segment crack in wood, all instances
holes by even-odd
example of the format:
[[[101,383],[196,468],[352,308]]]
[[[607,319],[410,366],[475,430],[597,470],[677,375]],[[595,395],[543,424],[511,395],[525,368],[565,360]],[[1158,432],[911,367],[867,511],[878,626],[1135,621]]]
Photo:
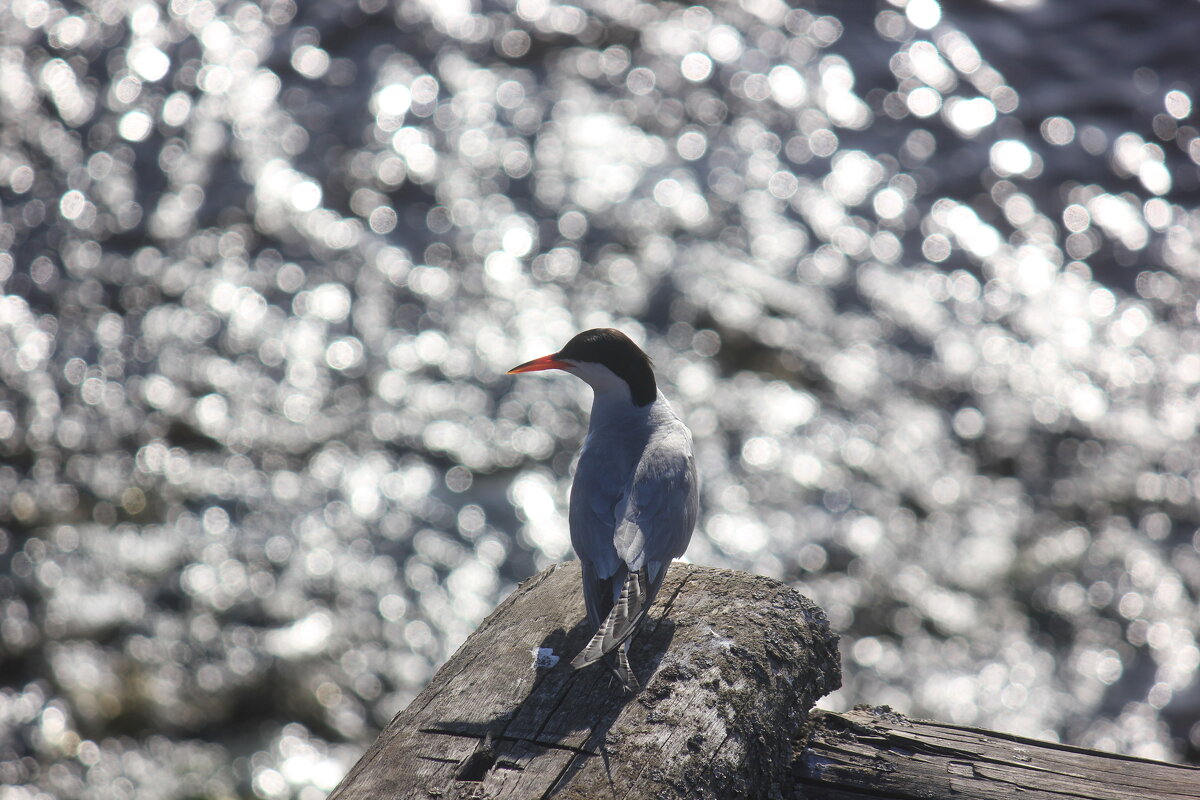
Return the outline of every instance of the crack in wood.
[[[953,731],[978,741],[993,740],[1001,740],[1026,747],[1032,744],[1030,739],[1014,734],[996,731],[983,731],[971,727],[942,722],[923,722],[923,726],[930,729],[925,735],[935,736],[938,730]],[[1095,755],[1097,751],[1058,742],[1038,740],[1033,743],[1039,750],[1052,751],[1059,751],[1073,755]],[[1141,763],[1153,767],[1160,767],[1162,762],[1131,755],[1105,752],[1105,760]]]
[[[654,627],[650,629],[652,632],[657,630],[658,626],[663,622],[670,612],[676,600],[682,592],[683,588],[687,585],[691,578],[690,573],[685,575],[668,600],[663,603],[663,612],[655,621]]]
[[[570,690],[577,682],[577,671],[573,670],[562,689],[560,694],[553,706],[545,715],[534,734],[534,739],[538,741],[544,732],[546,727],[570,694]],[[607,662],[605,666],[607,669]]]
[[[967,753],[978,760],[988,760],[997,764],[1034,770],[1039,769],[1057,774],[1066,767],[1077,762],[1079,756],[1093,756],[1093,751],[1053,742],[1037,743],[1037,749],[1043,762],[1052,766],[1040,766],[1033,762],[1028,747],[1012,747],[1012,761],[980,753],[975,749],[967,749]],[[1092,773],[1099,771],[1111,777],[1105,779],[1111,782],[1130,778],[1131,773],[1120,765],[1138,766],[1144,764],[1146,769],[1156,770],[1162,765],[1158,762],[1120,754],[1106,754],[1105,762],[1088,769]],[[950,728],[943,724],[931,725],[931,731],[923,732],[920,741],[929,741],[925,737],[942,739],[937,728]],[[1029,741],[998,734],[994,739],[1029,746]],[[982,747],[988,742],[984,739],[975,736],[977,746]],[[992,744],[991,749],[1004,751],[998,745]]]
[[[562,769],[552,782],[546,792],[542,795],[541,800],[546,800],[554,795],[557,791],[560,784],[571,771],[579,760],[581,753],[568,760]]]
[[[524,737],[506,736],[502,734],[493,737],[495,741],[504,741],[518,743],[550,750],[559,750],[585,756],[595,757],[597,754],[588,750],[567,745],[530,739]],[[418,732],[428,734],[444,735],[453,737],[474,739],[482,741],[478,734],[430,728],[419,728]],[[450,760],[454,763],[458,763],[458,760]]]
[[[904,745],[903,750],[910,751],[900,754],[907,756],[922,754],[963,759],[982,767],[990,765],[1019,771],[1065,777],[1074,773],[1064,772],[1064,765],[1054,764],[1039,764],[1026,760],[1014,760],[981,752],[977,749],[969,749],[936,744],[927,739],[888,730],[886,738],[891,750],[897,744]],[[1029,784],[997,775],[981,776],[987,779],[1028,788]],[[1100,783],[1113,782],[1112,778],[1104,780],[1078,772],[1073,776],[1078,779]],[[1137,783],[1126,783],[1125,785],[1136,787]]]

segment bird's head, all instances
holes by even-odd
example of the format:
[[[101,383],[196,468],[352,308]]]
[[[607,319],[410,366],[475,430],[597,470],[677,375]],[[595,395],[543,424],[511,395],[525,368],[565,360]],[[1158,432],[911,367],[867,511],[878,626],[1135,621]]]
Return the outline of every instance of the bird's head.
[[[598,395],[627,386],[630,398],[635,405],[644,406],[653,402],[658,393],[650,359],[627,335],[613,328],[597,328],[580,333],[574,337],[558,352],[528,361],[509,370],[508,374],[557,369],[576,375],[589,384]]]

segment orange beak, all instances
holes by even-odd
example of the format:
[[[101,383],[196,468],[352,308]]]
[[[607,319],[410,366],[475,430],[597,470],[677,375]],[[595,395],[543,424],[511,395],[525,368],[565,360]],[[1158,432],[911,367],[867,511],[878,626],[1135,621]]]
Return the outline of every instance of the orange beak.
[[[567,370],[572,366],[568,363],[557,359],[555,354],[551,354],[524,363],[509,370],[507,374],[514,374],[553,369],[558,369]]]

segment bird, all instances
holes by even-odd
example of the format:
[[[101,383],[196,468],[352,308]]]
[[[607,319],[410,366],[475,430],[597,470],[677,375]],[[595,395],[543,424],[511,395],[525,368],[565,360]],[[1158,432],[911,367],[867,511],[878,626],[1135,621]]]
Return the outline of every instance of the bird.
[[[515,366],[508,374],[560,369],[581,379],[594,391],[589,426],[576,466],[570,494],[569,524],[572,546],[580,562],[587,619],[595,634],[571,664],[577,670],[603,660],[615,651],[616,666],[610,666],[625,689],[633,693],[640,689],[628,661],[628,648],[662,584],[671,561],[685,553],[698,517],[699,485],[691,433],[658,389],[650,357],[624,333],[615,328],[595,328],[578,333],[557,352]]]

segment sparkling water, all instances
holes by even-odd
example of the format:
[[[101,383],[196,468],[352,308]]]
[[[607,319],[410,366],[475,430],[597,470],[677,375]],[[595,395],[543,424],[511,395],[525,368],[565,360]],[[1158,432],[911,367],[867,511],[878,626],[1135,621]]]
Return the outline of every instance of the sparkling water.
[[[1199,612],[1200,140],[1194,120],[1196,9],[1158,1],[826,4],[799,9],[777,0],[685,5],[614,0],[409,0],[88,2],[13,0],[0,6],[0,779],[10,797],[321,797],[518,580],[570,555],[565,509],[572,460],[586,426],[587,388],[566,376],[513,381],[505,369],[556,349],[582,328],[615,324],[646,345],[665,391],[694,432],[703,480],[701,520],[688,559],[777,577],[815,598],[842,637],[845,685],[822,705],[887,704],[908,714],[1162,759],[1200,760]]]

